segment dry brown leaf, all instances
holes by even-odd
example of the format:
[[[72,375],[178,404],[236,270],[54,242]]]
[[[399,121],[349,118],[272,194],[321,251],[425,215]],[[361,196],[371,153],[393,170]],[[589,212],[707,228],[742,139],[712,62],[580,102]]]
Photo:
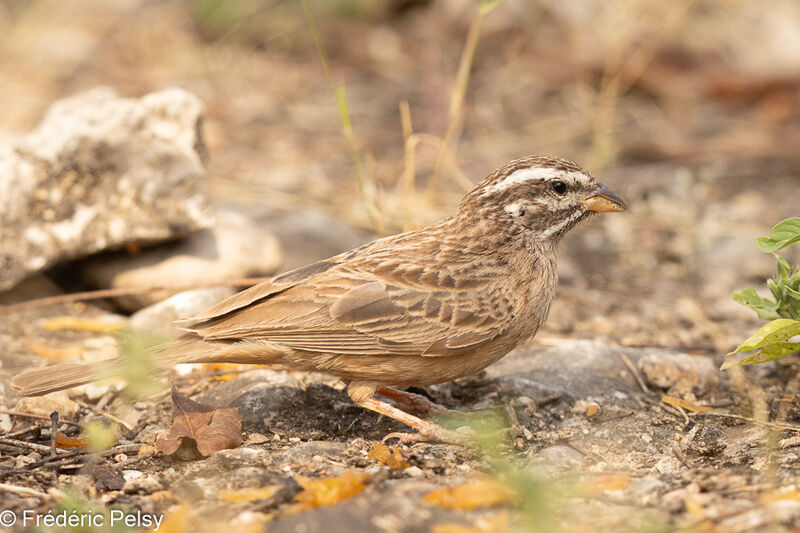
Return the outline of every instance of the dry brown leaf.
[[[599,475],[581,483],[578,487],[584,492],[590,494],[596,494],[601,492],[623,490],[629,487],[631,483],[631,479],[629,475],[625,474],[606,474]]]
[[[195,402],[182,395],[173,386],[172,391],[173,414],[169,434],[165,437],[160,437],[156,442],[156,452],[168,455],[175,454],[187,438],[195,442],[198,452],[206,457],[220,450],[238,447],[242,443],[241,426],[241,419],[238,413],[238,408],[222,408],[218,409]]]
[[[394,445],[391,449],[382,443],[375,443],[367,456],[386,465],[390,468],[407,468],[411,466],[409,462],[404,457],[399,447]]]
[[[43,328],[49,331],[63,329],[67,329],[103,333],[109,333],[121,330],[126,328],[126,324],[119,322],[112,322],[105,320],[94,318],[63,316],[59,316],[48,319],[44,324]]]
[[[706,406],[700,406],[679,398],[665,395],[661,396],[661,401],[675,407],[679,407],[687,410],[693,412],[702,412],[711,411],[713,408]]]
[[[82,449],[88,447],[88,443],[86,439],[82,438],[70,437],[60,432],[56,434],[56,448],[77,449]]]
[[[261,500],[267,500],[274,496],[282,487],[282,485],[271,485],[265,487],[253,488],[231,491],[219,491],[218,496],[220,498],[235,503],[243,503]]]
[[[589,417],[593,416],[598,413],[600,409],[598,404],[593,402],[592,403],[588,403],[586,407],[585,416]]]
[[[365,481],[369,478],[368,474],[349,470],[340,476],[331,478],[313,479],[302,476],[295,476],[295,480],[304,490],[295,497],[296,504],[288,511],[291,513],[323,506],[332,505],[354,496],[363,491],[365,487]]]
[[[497,480],[489,479],[483,479],[474,481],[454,487],[446,487],[432,491],[424,497],[424,503],[442,508],[471,510],[480,507],[489,507],[511,502],[518,499],[518,494],[505,484]]]

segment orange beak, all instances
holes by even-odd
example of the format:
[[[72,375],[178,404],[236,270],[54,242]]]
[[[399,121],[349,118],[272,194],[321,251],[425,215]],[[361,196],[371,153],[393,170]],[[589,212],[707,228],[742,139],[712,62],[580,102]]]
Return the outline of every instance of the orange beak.
[[[599,183],[597,189],[587,198],[581,201],[588,211],[597,213],[608,212],[620,212],[626,210],[625,202],[611,190],[603,184]]]

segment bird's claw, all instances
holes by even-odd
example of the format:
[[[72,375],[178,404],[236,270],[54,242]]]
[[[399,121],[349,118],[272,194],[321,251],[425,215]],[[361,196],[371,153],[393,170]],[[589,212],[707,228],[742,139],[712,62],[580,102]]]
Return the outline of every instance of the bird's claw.
[[[395,438],[399,439],[401,443],[408,444],[418,442],[439,441],[466,446],[473,446],[477,437],[475,430],[466,426],[460,427],[455,430],[448,430],[436,425],[431,424],[432,427],[423,428],[417,433],[393,432],[383,437],[382,442]]]

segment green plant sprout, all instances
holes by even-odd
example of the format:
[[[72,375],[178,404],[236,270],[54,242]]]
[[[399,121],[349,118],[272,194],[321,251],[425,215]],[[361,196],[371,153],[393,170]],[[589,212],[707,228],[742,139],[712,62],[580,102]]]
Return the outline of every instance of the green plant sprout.
[[[794,217],[782,221],[773,227],[769,237],[762,237],[755,240],[756,246],[765,253],[772,253],[777,261],[778,276],[766,282],[775,300],[760,297],[754,289],[750,288],[734,293],[733,300],[754,310],[761,319],[770,321],[746,340],[735,350],[728,355],[757,350],[756,352],[742,359],[728,361],[723,364],[721,369],[767,362],[800,351],[800,342],[789,342],[792,338],[800,334],[800,267],[793,270],[785,259],[775,252],[800,241],[800,218]]]

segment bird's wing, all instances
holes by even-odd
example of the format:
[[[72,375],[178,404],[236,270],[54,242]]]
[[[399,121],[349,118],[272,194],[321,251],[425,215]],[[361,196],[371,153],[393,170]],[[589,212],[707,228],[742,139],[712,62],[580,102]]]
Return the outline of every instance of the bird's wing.
[[[279,292],[264,290],[256,297],[243,295],[238,304],[230,305],[231,310],[200,321],[188,329],[206,340],[233,340],[257,337],[298,350],[332,353],[361,354],[393,354],[439,356],[461,353],[496,337],[503,329],[512,308],[512,294],[504,292],[493,283],[491,293],[487,279],[456,279],[423,268],[395,265],[391,267],[360,269],[347,263],[321,272]]]
[[[329,259],[316,262],[287,272],[237,293],[225,299],[211,307],[192,316],[175,321],[174,325],[181,329],[192,331],[195,325],[220,317],[254,304],[280,293],[304,281],[313,276],[324,272],[340,264],[338,256]]]

